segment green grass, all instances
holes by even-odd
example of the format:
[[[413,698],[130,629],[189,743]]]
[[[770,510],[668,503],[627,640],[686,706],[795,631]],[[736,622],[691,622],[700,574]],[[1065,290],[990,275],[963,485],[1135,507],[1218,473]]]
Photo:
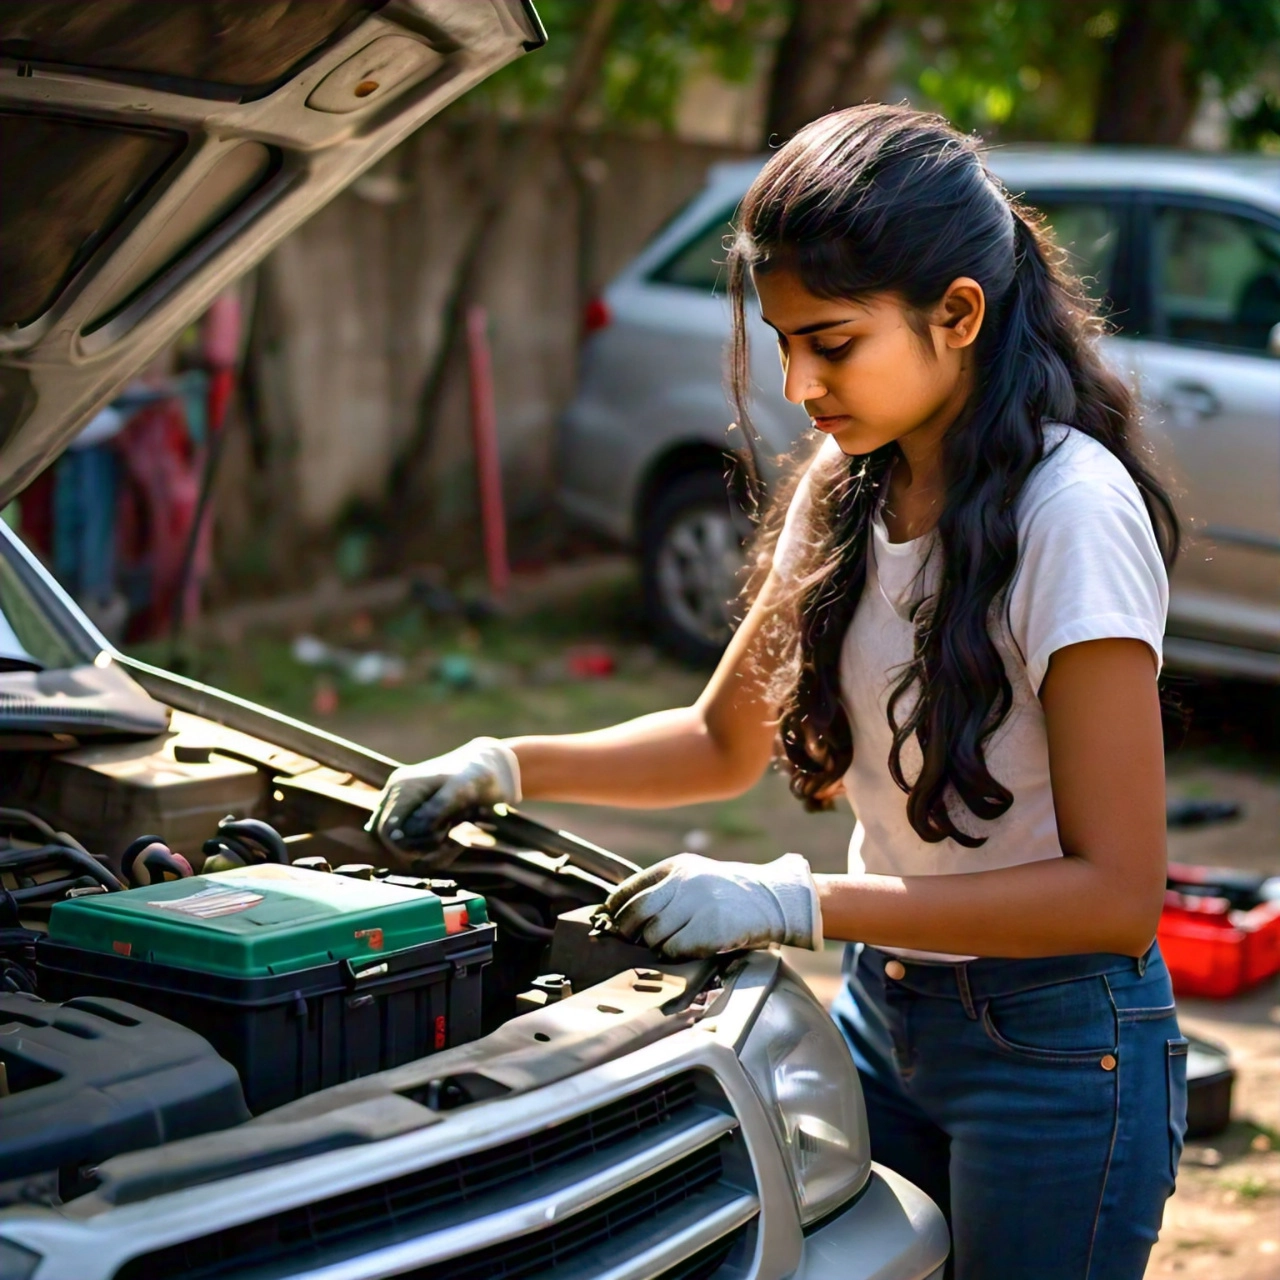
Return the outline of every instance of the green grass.
[[[1240,1200],[1251,1202],[1261,1198],[1273,1190],[1272,1186],[1266,1179],[1251,1175],[1238,1180],[1225,1184],[1228,1190],[1233,1191]]]
[[[747,814],[731,803],[727,803],[716,812],[712,820],[711,829],[714,834],[729,839],[751,839],[764,834],[763,828]]]

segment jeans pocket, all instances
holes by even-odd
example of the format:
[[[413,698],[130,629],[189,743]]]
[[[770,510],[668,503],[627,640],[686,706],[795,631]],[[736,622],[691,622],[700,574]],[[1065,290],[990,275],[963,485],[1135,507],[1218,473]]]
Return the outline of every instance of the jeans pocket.
[[[1104,978],[1089,977],[992,998],[981,1008],[981,1025],[988,1038],[1005,1052],[1038,1061],[1097,1066],[1104,1056],[1116,1054],[1116,1013]]]
[[[1177,1169],[1183,1149],[1187,1124],[1187,1067],[1188,1041],[1184,1036],[1166,1040],[1166,1068],[1168,1108],[1169,1154],[1169,1172],[1171,1180],[1176,1182]]]

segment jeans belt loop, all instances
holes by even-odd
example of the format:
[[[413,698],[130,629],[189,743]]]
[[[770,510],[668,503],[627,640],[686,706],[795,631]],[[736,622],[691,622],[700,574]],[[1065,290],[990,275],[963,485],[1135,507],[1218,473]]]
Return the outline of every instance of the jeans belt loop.
[[[968,972],[968,962],[959,962],[954,965],[957,985],[963,1008],[968,1018],[973,1021],[977,1021],[977,1014],[973,999]]]
[[[1147,965],[1147,959],[1148,953],[1144,953],[1136,958],[1136,964],[1139,977],[1144,977]]]

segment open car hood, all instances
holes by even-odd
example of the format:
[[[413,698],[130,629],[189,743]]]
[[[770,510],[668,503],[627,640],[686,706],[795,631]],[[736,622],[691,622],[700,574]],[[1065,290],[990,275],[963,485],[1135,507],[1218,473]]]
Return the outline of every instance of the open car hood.
[[[84,422],[233,280],[257,263],[274,245],[431,116],[501,66],[546,40],[529,0],[276,0],[268,5],[239,0],[8,0],[0,9],[0,291],[0,507],[20,491],[70,442]]]

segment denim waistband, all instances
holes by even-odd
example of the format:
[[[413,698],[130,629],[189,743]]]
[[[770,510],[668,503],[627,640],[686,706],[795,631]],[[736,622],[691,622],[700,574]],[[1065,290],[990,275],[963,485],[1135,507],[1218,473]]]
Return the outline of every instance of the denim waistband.
[[[885,977],[885,964],[896,961],[904,970],[902,977],[888,977],[897,986],[925,996],[947,997],[964,1001],[979,1001],[1083,978],[1121,973],[1145,973],[1148,963],[1160,957],[1155,942],[1142,957],[1102,953],[1019,959],[984,958],[963,962],[934,962],[905,959],[862,944],[853,944],[846,965],[855,959],[877,977]]]

